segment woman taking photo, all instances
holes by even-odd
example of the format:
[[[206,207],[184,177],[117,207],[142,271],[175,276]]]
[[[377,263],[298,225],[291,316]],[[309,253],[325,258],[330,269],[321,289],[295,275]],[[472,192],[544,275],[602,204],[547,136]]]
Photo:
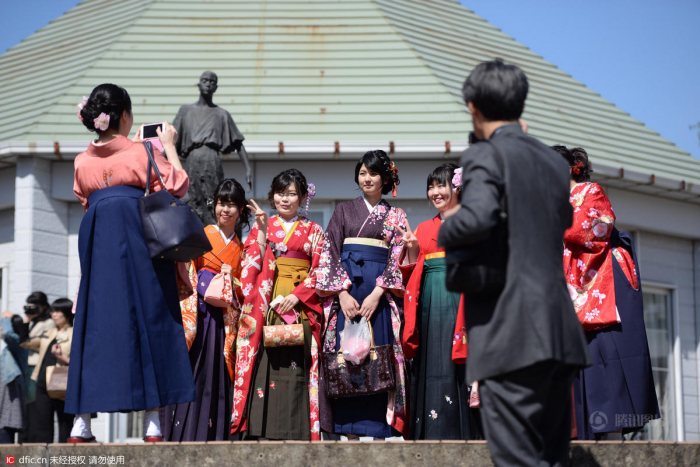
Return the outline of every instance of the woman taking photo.
[[[448,291],[445,286],[445,276],[446,266],[444,249],[438,247],[437,240],[444,213],[458,204],[461,187],[461,171],[456,164],[449,162],[438,167],[428,176],[426,190],[428,198],[439,212],[436,216],[420,224],[413,234],[410,229],[405,233],[406,257],[402,271],[408,278],[404,300],[404,325],[402,339],[405,359],[412,359],[411,430],[413,439],[476,439],[481,437],[477,412],[468,408],[469,390],[465,382],[465,363],[467,355],[466,334],[464,327],[464,301],[460,294]]]
[[[246,439],[305,440],[319,440],[318,372],[321,324],[321,307],[316,292],[316,273],[323,244],[323,230],[319,225],[299,214],[300,206],[305,203],[308,211],[308,201],[315,193],[315,189],[297,169],[287,169],[274,178],[267,198],[278,214],[270,217],[251,199],[250,207],[255,214],[256,221],[244,246],[245,257],[241,279],[245,298],[240,320],[236,349],[236,359],[231,434],[245,433]],[[298,341],[279,345],[267,339],[263,343],[263,335],[290,324],[300,325],[304,330],[298,334]]]
[[[164,439],[170,441],[203,441],[228,439],[228,421],[231,405],[231,383],[233,379],[234,354],[233,350],[240,307],[237,295],[242,292],[236,284],[240,278],[243,247],[241,240],[242,226],[248,226],[249,216],[244,189],[237,180],[228,178],[222,181],[215,190],[211,208],[217,223],[205,227],[205,231],[213,249],[189,264],[190,280],[195,293],[181,301],[183,322],[196,389],[196,401],[166,407],[162,412]],[[221,290],[227,303],[224,307],[220,302],[222,297],[216,297],[214,304],[210,303],[207,292],[213,281],[226,284]],[[229,274],[225,282],[221,274]],[[228,291],[222,290],[231,287]]]
[[[130,98],[126,90],[113,84],[101,84],[79,106],[79,118],[87,129],[96,133],[97,137],[75,160],[74,193],[86,209],[79,231],[79,251],[82,275],[77,302],[65,411],[77,415],[68,442],[85,442],[93,440],[90,425],[90,412],[125,412],[145,410],[144,437],[146,441],[162,441],[158,411],[161,406],[193,401],[195,393],[181,319],[174,261],[151,258],[145,242],[139,204],[146,185],[147,153],[143,145],[128,138],[133,122]],[[166,123],[158,133],[166,158],[154,147],[154,156],[164,181],[164,188],[154,175],[151,190],[166,189],[178,197],[187,192],[188,176],[182,169],[174,144],[176,134],[172,126]]]
[[[56,327],[50,329],[41,340],[39,354],[39,362],[31,376],[36,385],[36,396],[32,412],[28,414],[28,424],[31,428],[31,440],[28,436],[25,442],[54,443],[54,413],[57,417],[59,430],[58,443],[65,443],[68,438],[72,426],[73,416],[64,412],[64,403],[63,399],[53,398],[47,391],[47,385],[56,367],[69,365],[73,326],[72,301],[66,298],[60,298],[51,303],[51,319]]]
[[[363,193],[361,197],[337,204],[327,229],[327,239],[319,269],[317,288],[320,294],[328,297],[324,306],[327,321],[325,333],[324,352],[339,351],[341,343],[341,334],[348,320],[359,321],[362,316],[371,322],[375,346],[392,345],[394,352],[393,368],[396,386],[394,390],[366,396],[338,398],[328,402],[324,399],[322,429],[327,432],[345,435],[349,438],[364,436],[385,438],[407,433],[405,371],[400,335],[401,323],[401,301],[393,298],[403,294],[402,276],[399,267],[399,259],[403,249],[402,230],[407,227],[404,210],[390,206],[381,196],[391,192],[395,193],[399,181],[397,168],[384,151],[374,150],[364,154],[355,167],[354,180]]]
[[[644,323],[643,306],[639,269],[633,254],[631,236],[614,228],[616,218],[609,199],[600,185],[590,181],[591,168],[586,151],[581,148],[568,149],[562,146],[553,146],[570,164],[571,176],[571,192],[570,201],[574,210],[572,226],[564,235],[564,268],[568,289],[577,314],[585,332],[592,364],[580,371],[574,382],[574,395],[577,439],[620,439],[622,433],[639,430],[648,420],[659,417],[658,402],[656,396]]]

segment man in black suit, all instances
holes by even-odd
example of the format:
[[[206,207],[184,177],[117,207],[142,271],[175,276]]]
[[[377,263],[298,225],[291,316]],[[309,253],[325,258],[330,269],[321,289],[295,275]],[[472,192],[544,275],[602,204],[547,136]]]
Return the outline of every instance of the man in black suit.
[[[518,123],[523,110],[528,90],[527,77],[518,67],[498,60],[479,64],[465,81],[462,94],[473,120],[473,142],[462,157],[463,185],[461,204],[452,211],[439,232],[439,244],[446,248],[448,261],[471,249],[477,251],[490,247],[494,257],[503,256],[504,282],[493,291],[466,294],[469,355],[467,363],[467,382],[479,381],[484,430],[494,463],[498,465],[567,465],[571,429],[571,382],[576,371],[587,364],[585,339],[568,294],[563,274],[562,257],[564,232],[571,224],[572,210],[569,200],[569,176],[567,163],[547,146],[524,133]]]

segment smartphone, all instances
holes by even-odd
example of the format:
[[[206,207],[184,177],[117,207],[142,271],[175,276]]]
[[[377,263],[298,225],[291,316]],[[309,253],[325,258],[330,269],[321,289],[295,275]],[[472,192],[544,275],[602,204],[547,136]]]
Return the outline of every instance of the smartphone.
[[[141,138],[143,139],[158,138],[157,129],[162,130],[163,123],[153,123],[151,124],[146,124],[142,125],[141,130]]]

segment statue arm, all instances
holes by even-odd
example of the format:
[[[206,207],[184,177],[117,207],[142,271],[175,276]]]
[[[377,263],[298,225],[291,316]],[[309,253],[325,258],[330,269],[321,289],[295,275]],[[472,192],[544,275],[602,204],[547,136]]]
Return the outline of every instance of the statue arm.
[[[239,156],[244,165],[246,173],[246,179],[249,189],[251,190],[253,189],[252,178],[252,172],[251,168],[248,154],[242,142],[238,151]]]

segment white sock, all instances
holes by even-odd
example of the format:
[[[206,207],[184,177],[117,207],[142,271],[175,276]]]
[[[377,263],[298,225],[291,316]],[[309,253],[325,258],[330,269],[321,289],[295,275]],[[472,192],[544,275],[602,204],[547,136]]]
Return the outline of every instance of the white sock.
[[[90,414],[88,413],[86,414],[77,414],[74,419],[74,423],[70,435],[72,437],[92,438],[91,425],[91,421]]]
[[[145,411],[144,418],[144,436],[162,436],[158,409]]]

